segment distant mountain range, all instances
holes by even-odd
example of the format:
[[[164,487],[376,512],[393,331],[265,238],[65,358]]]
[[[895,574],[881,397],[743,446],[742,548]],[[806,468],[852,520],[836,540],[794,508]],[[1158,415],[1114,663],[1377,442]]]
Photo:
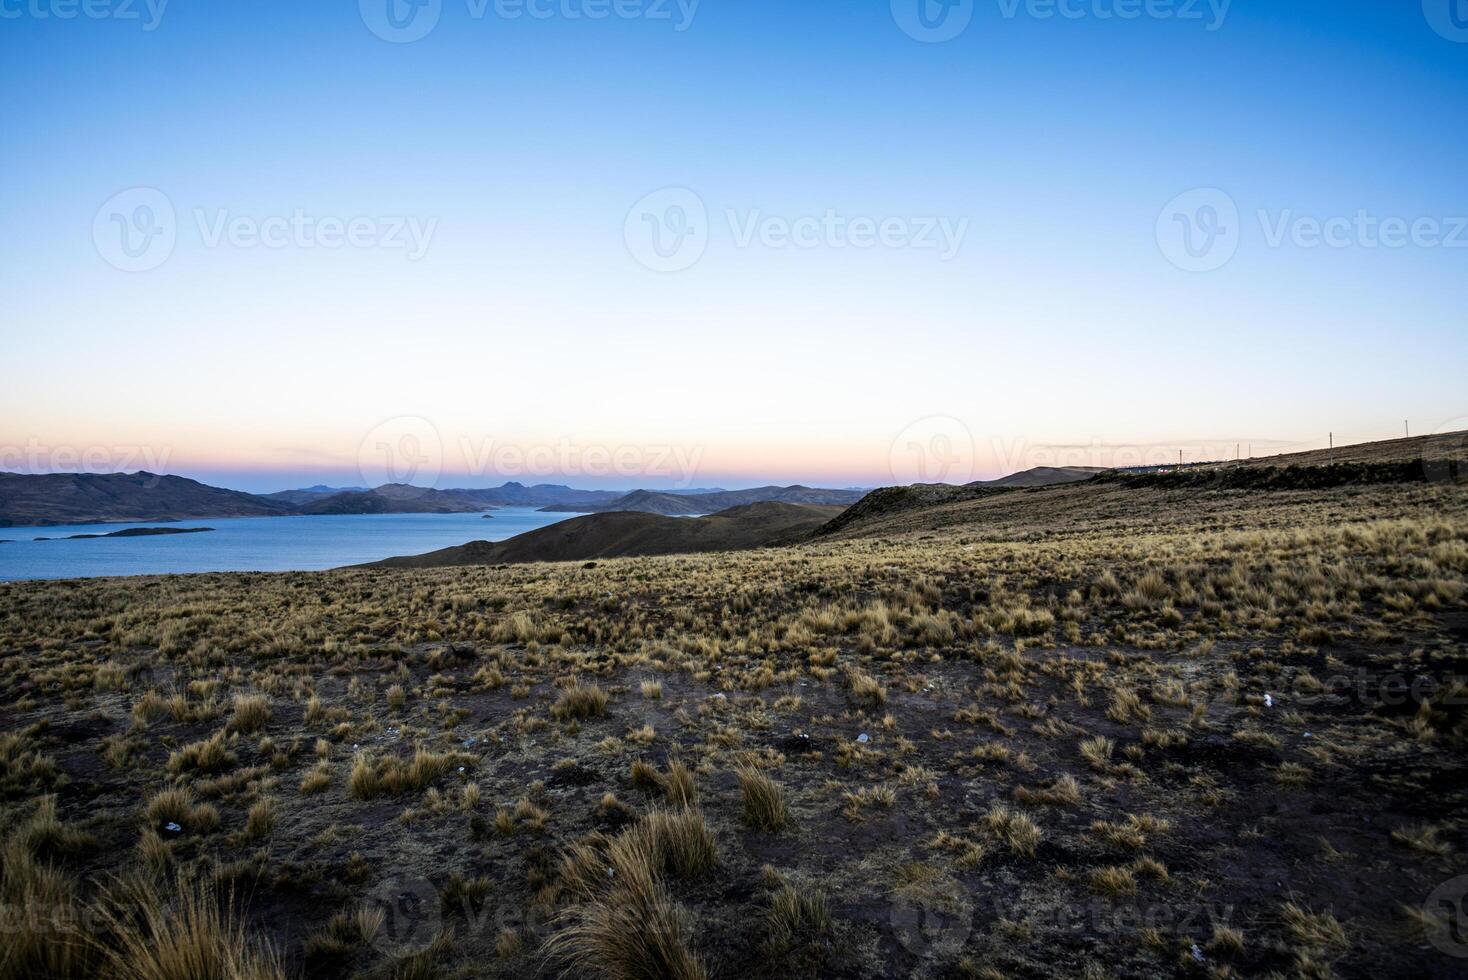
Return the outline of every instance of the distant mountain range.
[[[792,503],[846,504],[860,498],[862,491],[770,487],[744,491],[667,492],[582,490],[560,485],[527,486],[513,481],[499,487],[435,490],[396,484],[373,488],[316,486],[260,495],[218,488],[185,478],[140,472],[129,474],[73,474],[29,475],[0,472],[0,526],[40,526],[114,522],[144,522],[233,517],[413,513],[476,513],[500,507],[535,507],[562,512],[594,512],[626,510],[673,515],[706,514],[743,504],[774,500]]]
[[[758,503],[777,503],[813,507],[848,507],[870,496],[867,490],[768,486],[743,490],[631,491],[582,490],[560,485],[525,485],[514,481],[495,488],[428,489],[395,483],[375,488],[317,486],[260,495],[213,487],[187,478],[139,472],[130,474],[75,474],[29,475],[0,472],[0,526],[37,526],[113,522],[146,522],[235,517],[417,513],[479,513],[499,507],[536,507],[549,512],[598,514],[623,512],[681,518],[715,514]],[[1039,468],[963,488],[937,487],[923,493],[963,495],[995,489],[1047,485],[1091,478],[1100,470],[1078,468]]]
[[[544,485],[526,486],[517,482],[510,482],[496,488],[478,489],[460,489],[445,491],[463,496],[489,506],[545,507],[555,505],[566,505],[570,510],[590,509],[614,500],[623,495],[622,491],[597,491],[576,489],[561,485]]]
[[[326,497],[347,493],[368,493],[370,488],[356,487],[334,488],[321,485],[311,487],[300,489],[283,491],[261,495],[266,499],[282,502],[290,506],[297,506],[318,501]]]
[[[919,507],[1089,480],[1104,470],[1087,467],[1039,467],[992,481],[979,481],[964,486],[923,485],[876,490],[823,490],[798,486],[680,495],[643,490],[622,495],[597,512],[544,527],[498,542],[479,541],[426,554],[388,559],[365,567],[413,568],[563,561],[721,551],[783,545],[846,528],[852,521],[883,516],[892,510]],[[548,505],[546,511],[571,509]]]

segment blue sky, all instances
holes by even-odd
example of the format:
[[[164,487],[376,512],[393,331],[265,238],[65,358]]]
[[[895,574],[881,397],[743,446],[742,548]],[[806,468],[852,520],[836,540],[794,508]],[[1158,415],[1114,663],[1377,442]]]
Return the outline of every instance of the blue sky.
[[[360,480],[386,431],[415,438],[431,462],[410,472],[448,486],[517,478],[605,486],[799,482],[864,486],[915,477],[906,447],[957,444],[944,478],[984,477],[1079,449],[1103,464],[1119,453],[1217,455],[1239,442],[1265,449],[1368,439],[1468,424],[1462,378],[1468,359],[1468,233],[1448,247],[1468,209],[1468,48],[1421,4],[1234,1],[1225,11],[1197,3],[1200,18],[1115,16],[1118,0],[1069,0],[1070,17],[1045,17],[1043,0],[974,2],[970,25],[950,41],[925,44],[903,32],[890,5],[704,0],[695,7],[624,0],[633,16],[585,19],[587,0],[557,0],[518,20],[444,0],[433,30],[412,43],[389,43],[369,30],[373,3],[167,3],[157,19],[142,0],[63,20],[67,0],[0,0],[1,160],[0,312],[7,356],[0,410],[0,468],[68,468],[69,453],[122,464],[144,451],[164,469],[247,489]],[[1192,272],[1167,236],[1169,203],[1196,189],[1185,218],[1221,191],[1239,214],[1228,249]],[[667,188],[694,194],[707,245],[657,272],[637,236],[641,201],[666,220]],[[164,195],[176,243],[131,272],[107,235],[137,215],[138,187]],[[1419,226],[1428,237],[1387,249],[1353,226],[1339,246],[1304,247],[1311,223],[1358,216]],[[893,240],[863,249],[823,230],[808,245],[777,247],[780,229],[832,214],[843,224],[892,222]],[[312,224],[362,222],[362,244],[333,247],[285,227],[295,215]],[[954,253],[922,245],[940,222],[964,232]],[[490,446],[543,457],[520,473]]]

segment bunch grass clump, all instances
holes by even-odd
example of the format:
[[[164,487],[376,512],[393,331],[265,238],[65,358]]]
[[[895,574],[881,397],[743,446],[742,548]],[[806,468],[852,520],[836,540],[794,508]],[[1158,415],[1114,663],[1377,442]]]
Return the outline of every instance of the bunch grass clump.
[[[559,720],[574,719],[586,719],[603,716],[609,701],[609,695],[597,685],[577,683],[563,690],[551,710],[552,716]]]
[[[774,831],[781,829],[787,822],[788,810],[783,798],[783,791],[777,782],[759,769],[749,766],[742,766],[735,770],[740,787],[743,803],[743,812],[745,821],[759,830]]]

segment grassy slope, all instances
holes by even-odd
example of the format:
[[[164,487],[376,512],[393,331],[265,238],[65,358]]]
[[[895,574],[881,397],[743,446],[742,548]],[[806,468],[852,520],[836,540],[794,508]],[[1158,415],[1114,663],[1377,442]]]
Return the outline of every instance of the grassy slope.
[[[1301,465],[1314,466],[1335,463],[1380,463],[1419,460],[1431,461],[1452,458],[1460,460],[1468,456],[1468,430],[1380,441],[1254,459],[1245,462],[1261,465]]]
[[[1255,520],[1273,521],[1269,514],[1254,506],[1260,491],[1268,492],[1268,500],[1292,513],[1320,501],[1333,502],[1327,520],[1348,520],[1362,516],[1353,506],[1358,497],[1370,508],[1375,499],[1398,499],[1394,491],[1375,494],[1367,486],[1456,483],[1468,476],[1468,432],[1342,447],[1334,456],[1315,452],[1185,468],[1175,473],[1107,475],[1081,483],[1004,487],[993,484],[935,485],[884,488],[874,491],[821,530],[823,536],[847,538],[909,530],[950,530],[957,527],[983,532],[1051,536],[1110,529],[1123,533],[1130,526],[1198,522],[1218,528],[1232,509],[1252,509]],[[1138,510],[1151,510],[1151,521]],[[1310,519],[1295,512],[1292,520]]]
[[[618,512],[571,519],[499,542],[479,541],[422,555],[389,559],[366,567],[415,568],[541,561],[576,561],[601,558],[707,552],[753,548],[797,540],[815,530],[842,510],[838,507],[822,507],[775,503],[763,503],[737,507],[703,518],[680,518],[644,513]]]
[[[899,513],[801,547],[573,564],[0,584],[0,812],[7,874],[37,882],[28,859],[55,861],[76,904],[91,901],[104,875],[137,871],[167,882],[184,867],[236,890],[249,934],[269,940],[295,975],[519,976],[648,966],[672,976],[1457,976],[1463,965],[1431,944],[1452,938],[1428,894],[1461,871],[1468,838],[1468,689],[1451,686],[1468,672],[1468,485],[1441,482],[1259,491],[1105,483],[1011,492]],[[162,814],[181,814],[182,835],[161,839]]]

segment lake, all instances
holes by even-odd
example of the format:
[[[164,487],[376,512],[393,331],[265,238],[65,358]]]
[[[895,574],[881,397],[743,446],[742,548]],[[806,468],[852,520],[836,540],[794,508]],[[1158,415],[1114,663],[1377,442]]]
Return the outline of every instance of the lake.
[[[338,515],[207,519],[182,521],[0,528],[0,567],[0,581],[14,580],[230,571],[281,571],[320,570],[437,550],[477,540],[501,540],[578,515],[508,507],[493,511],[489,520],[479,513],[449,514]],[[104,539],[35,541],[36,537],[64,538],[76,534],[104,534],[132,527],[211,527],[214,532]]]

